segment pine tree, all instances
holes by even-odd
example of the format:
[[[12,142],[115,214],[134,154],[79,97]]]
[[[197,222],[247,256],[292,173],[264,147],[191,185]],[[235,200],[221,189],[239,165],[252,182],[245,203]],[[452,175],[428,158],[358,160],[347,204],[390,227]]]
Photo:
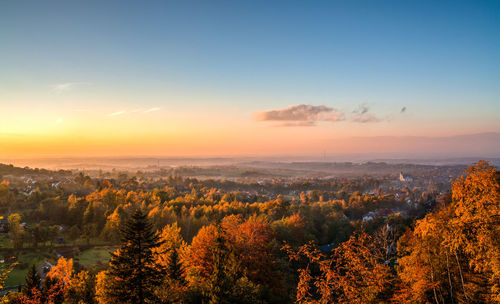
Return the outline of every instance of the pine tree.
[[[25,283],[22,288],[22,293],[27,296],[29,297],[33,295],[33,289],[39,289],[40,285],[41,279],[34,264],[30,268],[27,274],[25,281]]]
[[[55,277],[47,276],[43,281],[43,285],[41,293],[41,303],[60,304],[64,303],[64,287],[63,283],[59,279]]]
[[[168,263],[166,269],[166,274],[169,279],[177,281],[183,281],[184,277],[184,273],[183,271],[181,262],[179,258],[178,249],[174,248],[172,248],[169,254]]]
[[[115,283],[110,291],[112,297],[116,299],[116,302],[137,304],[148,303],[154,303],[154,288],[160,285],[165,275],[165,271],[163,267],[155,262],[154,249],[161,245],[158,235],[153,231],[152,224],[147,220],[147,216],[141,210],[137,210],[122,230],[121,246],[117,252],[113,253],[110,262],[110,277]]]

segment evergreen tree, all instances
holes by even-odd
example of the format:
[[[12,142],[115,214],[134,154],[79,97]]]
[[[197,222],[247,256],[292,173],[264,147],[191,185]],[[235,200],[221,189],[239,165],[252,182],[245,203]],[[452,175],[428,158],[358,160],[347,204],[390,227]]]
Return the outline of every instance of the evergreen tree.
[[[167,263],[166,270],[166,274],[169,279],[177,281],[183,281],[184,277],[184,273],[183,271],[181,262],[179,258],[178,249],[174,248],[172,248],[169,254],[168,265]]]
[[[29,297],[33,295],[33,289],[39,289],[40,285],[41,279],[34,264],[30,268],[27,274],[25,281],[25,283],[22,288],[22,293],[27,296]]]
[[[41,303],[60,304],[64,303],[64,288],[63,284],[60,280],[55,277],[47,276],[43,281],[43,285],[41,293]]]
[[[109,271],[111,279],[115,281],[110,291],[112,297],[116,299],[116,302],[137,304],[148,303],[154,303],[154,288],[160,285],[165,275],[165,271],[163,267],[155,262],[156,261],[153,250],[162,244],[158,236],[153,230],[151,223],[147,220],[147,216],[141,210],[137,210],[122,230],[122,235],[121,246],[118,251],[112,254]]]

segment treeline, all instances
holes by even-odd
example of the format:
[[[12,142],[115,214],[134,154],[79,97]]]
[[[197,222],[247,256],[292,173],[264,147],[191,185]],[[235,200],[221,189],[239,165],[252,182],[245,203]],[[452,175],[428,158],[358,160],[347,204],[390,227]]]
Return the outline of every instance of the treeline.
[[[119,230],[136,209],[140,208],[146,212],[157,230],[168,224],[177,223],[185,240],[189,243],[201,228],[230,215],[239,215],[243,220],[255,215],[266,217],[279,241],[288,241],[290,233],[283,228],[295,217],[300,217],[303,222],[306,240],[314,240],[321,244],[336,243],[345,240],[354,228],[360,225],[359,220],[368,212],[383,208],[408,208],[403,198],[397,200],[393,194],[383,193],[377,190],[378,182],[371,179],[344,180],[314,183],[310,181],[298,182],[287,187],[306,190],[309,186],[318,190],[298,191],[296,197],[291,198],[274,191],[274,187],[279,188],[285,186],[257,186],[266,190],[259,192],[238,189],[249,185],[230,182],[202,181],[170,177],[163,181],[150,181],[134,178],[124,178],[120,180],[94,179],[79,173],[72,182],[55,189],[42,184],[27,197],[20,195],[18,190],[9,188],[8,184],[0,184],[0,206],[9,210],[19,210],[19,222],[27,222],[24,230],[14,229],[16,249],[25,246],[36,247],[53,241],[57,236],[64,237],[70,242],[83,237],[90,243],[93,239],[100,239],[111,244],[119,243]],[[410,211],[413,216],[423,216],[429,206],[424,206],[424,202],[435,202],[435,192],[414,198],[422,204]],[[411,189],[406,189],[407,197],[412,197]],[[373,190],[371,194],[364,192],[368,189]],[[234,189],[227,192],[224,188]]]
[[[46,169],[40,168],[35,168],[23,167],[25,168],[17,167],[13,166],[12,164],[8,165],[4,164],[0,164],[0,177],[3,175],[44,175],[42,174],[49,175],[71,176],[72,172],[68,170],[62,170],[54,171]]]

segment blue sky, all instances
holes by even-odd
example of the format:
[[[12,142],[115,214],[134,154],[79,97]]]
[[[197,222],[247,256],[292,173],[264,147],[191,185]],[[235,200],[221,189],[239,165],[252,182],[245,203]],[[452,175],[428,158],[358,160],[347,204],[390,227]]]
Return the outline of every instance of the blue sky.
[[[70,109],[81,108],[101,109],[105,112],[142,107],[147,109],[158,108],[173,113],[185,113],[190,120],[206,112],[224,117],[229,113],[253,123],[252,113],[286,108],[297,104],[322,105],[349,113],[366,104],[379,121],[395,119],[404,106],[415,129],[407,129],[408,136],[418,131],[418,124],[445,125],[442,135],[500,131],[500,2],[493,1],[78,1],[5,1],[0,4],[0,104],[10,111],[4,115],[13,116],[33,107],[57,110],[57,115],[66,116]],[[54,86],[71,84],[63,94],[54,94]],[[370,135],[390,135],[385,129]],[[3,132],[15,130],[3,126]]]

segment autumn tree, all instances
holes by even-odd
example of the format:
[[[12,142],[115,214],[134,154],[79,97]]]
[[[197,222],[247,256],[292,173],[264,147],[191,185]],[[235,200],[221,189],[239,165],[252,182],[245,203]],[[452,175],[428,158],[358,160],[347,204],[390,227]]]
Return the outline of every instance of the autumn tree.
[[[165,269],[165,277],[162,284],[158,287],[157,292],[159,299],[165,303],[181,303],[185,301],[188,292],[188,288],[186,280],[185,267],[182,257],[185,253],[187,245],[180,233],[180,229],[175,222],[174,224],[165,226],[160,234],[161,245],[154,250],[157,257],[157,263]]]
[[[127,216],[125,211],[122,206],[118,206],[108,217],[102,233],[103,238],[113,243],[119,242],[120,238],[120,230],[122,229]]]
[[[399,240],[398,249],[400,257],[399,275],[403,285],[397,296],[399,301],[409,303],[431,301],[438,303],[469,303],[474,302],[499,303],[500,298],[500,191],[498,173],[486,162],[481,161],[467,168],[465,175],[454,181],[452,187],[452,199],[450,203],[431,213],[416,223],[415,228]]]
[[[486,275],[490,286],[490,300],[500,301],[500,181],[500,175],[496,172],[495,168],[484,161],[480,161],[476,164],[471,166],[465,171],[465,175],[454,181],[452,188],[452,207],[455,213],[449,222],[450,228],[449,234],[445,234],[444,245],[450,248],[455,253],[461,251],[468,257],[470,266],[475,273]]]
[[[80,303],[91,304],[96,303],[95,290],[96,282],[95,275],[90,274],[88,271],[81,271],[78,273],[73,275],[67,284],[64,295],[66,303],[71,304],[82,304]]]
[[[113,289],[118,288],[119,282],[111,276],[108,270],[99,272],[96,276],[95,297],[95,301],[100,304],[105,304],[110,303],[117,302],[116,298],[113,294]]]
[[[69,283],[73,274],[73,259],[67,259],[61,256],[58,260],[57,264],[53,266],[47,274],[47,278],[48,277],[55,279],[56,279],[65,285]]]
[[[17,213],[12,213],[14,214],[9,215],[8,219],[9,227],[9,231],[12,243],[14,244],[14,248],[18,249],[23,247],[23,228],[24,227],[20,226],[21,222],[21,215]]]
[[[214,241],[212,249],[212,259],[213,263],[212,268],[212,272],[207,281],[207,286],[205,294],[209,299],[209,304],[229,303],[228,298],[235,278],[230,277],[232,273],[228,270],[229,262],[229,251],[220,227],[218,227],[217,234]]]
[[[191,286],[198,286],[207,293],[210,289],[210,297],[222,297],[226,300],[231,297],[238,297],[242,299],[250,297],[260,298],[267,297],[268,301],[272,298],[271,294],[277,297],[282,290],[282,283],[274,263],[271,244],[272,239],[269,224],[262,219],[255,217],[251,217],[247,221],[243,221],[240,216],[228,216],[223,219],[220,224],[213,224],[202,228],[194,239],[187,253],[187,278]],[[226,293],[218,296],[216,291],[219,287]]]
[[[228,245],[227,236],[219,225],[216,229],[217,233],[211,248],[212,256],[212,272],[205,282],[204,291],[202,291],[210,304],[251,303],[258,302],[258,287],[247,278],[242,271],[241,265],[235,253]]]
[[[297,288],[297,303],[381,303],[389,300],[394,277],[389,267],[384,264],[384,255],[381,251],[382,249],[377,247],[370,236],[364,233],[353,236],[347,241],[340,245],[328,256],[311,243],[302,246],[296,251],[291,247],[287,245],[283,248],[289,253],[290,260],[305,263],[305,268],[298,268],[299,280]]]

